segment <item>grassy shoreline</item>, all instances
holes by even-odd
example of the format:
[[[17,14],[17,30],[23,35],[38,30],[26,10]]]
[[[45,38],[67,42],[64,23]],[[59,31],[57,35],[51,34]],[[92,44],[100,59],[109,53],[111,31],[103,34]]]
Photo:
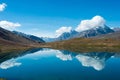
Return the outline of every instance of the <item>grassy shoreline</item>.
[[[17,47],[13,48],[5,48],[7,49],[3,48],[5,49],[0,49],[0,53],[4,53],[17,51],[22,51],[27,50],[32,48],[30,47],[23,47],[15,48]]]
[[[23,51],[35,48],[39,48],[40,44],[36,45],[38,44],[34,45],[8,45],[0,46],[0,53],[2,53],[13,52],[18,51]]]
[[[113,39],[89,39],[81,38],[78,38],[74,39],[68,40],[53,42],[41,44],[31,45],[23,45],[25,46],[17,45],[12,45],[0,46],[0,53],[3,53],[17,51],[22,51],[34,48],[49,48],[63,50],[67,50],[77,52],[120,52],[120,41],[116,39],[117,40]]]
[[[78,52],[120,52],[120,41],[116,39],[93,39],[89,38],[91,39],[79,38],[75,38],[77,39],[74,39],[62,41],[48,43],[45,45],[50,47],[48,48],[58,49],[62,50],[66,50]]]

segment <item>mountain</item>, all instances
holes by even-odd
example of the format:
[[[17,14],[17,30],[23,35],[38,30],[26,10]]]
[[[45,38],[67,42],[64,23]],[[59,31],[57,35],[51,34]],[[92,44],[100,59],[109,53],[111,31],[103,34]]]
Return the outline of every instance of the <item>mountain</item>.
[[[116,27],[112,29],[115,31],[116,33],[116,31],[120,31],[120,27]]]
[[[41,43],[42,41],[42,43],[46,42],[42,39],[36,36],[32,35],[28,35],[21,32],[15,31],[13,31],[13,33],[19,36],[21,36],[25,38],[27,38],[34,41]]]
[[[101,34],[106,34],[114,32],[114,31],[107,26],[106,25],[103,27],[99,27],[90,29],[79,33],[80,34],[78,34],[74,36],[78,38],[84,37],[82,38],[89,38],[94,36],[103,35]]]
[[[101,34],[106,34],[114,32],[114,30],[110,29],[108,26],[104,25],[105,26],[100,27],[102,26],[99,26],[95,28],[91,28],[91,29],[80,32],[78,32],[74,30],[73,30],[70,32],[66,32],[59,36],[56,40],[58,41],[62,40],[66,40],[74,38],[89,38],[94,36],[103,35]]]
[[[19,50],[17,49],[21,50],[32,47],[35,47],[41,45],[39,44],[44,42],[37,42],[29,38],[21,36],[16,34],[11,31],[9,31],[0,27],[0,52],[5,51]]]
[[[22,43],[27,44],[34,42],[35,42],[35,41],[28,39],[30,38],[25,38],[21,36],[17,35],[10,31],[4,29],[0,27],[0,39],[1,39],[14,42],[18,42]]]
[[[66,32],[59,36],[60,37],[54,38],[42,37],[41,38],[46,42],[52,42],[57,41],[66,40],[70,39],[74,37],[74,35],[78,34],[78,32],[74,30],[71,30],[71,32]]]
[[[120,30],[118,31],[116,31],[112,33],[105,34],[93,37],[93,38],[106,39],[118,39],[119,41],[120,37]]]
[[[56,40],[57,41],[63,40],[67,40],[73,38],[75,34],[76,35],[79,33],[77,31],[73,30],[70,31],[72,32],[66,32],[59,36]]]

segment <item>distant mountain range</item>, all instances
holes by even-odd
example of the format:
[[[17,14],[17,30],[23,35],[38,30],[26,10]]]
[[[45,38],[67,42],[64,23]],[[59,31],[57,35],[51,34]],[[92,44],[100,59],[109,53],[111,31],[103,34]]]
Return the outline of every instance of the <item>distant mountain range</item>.
[[[67,40],[75,38],[109,38],[111,37],[120,38],[119,34],[120,32],[120,28],[114,28],[112,29],[105,25],[104,26],[100,26],[93,28],[91,28],[91,29],[79,32],[75,31],[77,30],[72,30],[69,32],[65,32],[56,38],[40,37],[39,37],[32,35],[25,34],[21,32],[15,31],[11,31],[13,32],[3,29],[4,28],[0,28],[0,35],[1,35],[0,37],[6,40],[14,40],[12,41],[17,42],[28,43],[32,41],[33,42],[39,43],[50,42],[65,40]],[[28,41],[23,41],[26,40]],[[20,37],[20,41],[19,39]],[[16,38],[13,38],[14,37]]]
[[[64,40],[68,40],[74,38],[91,38],[97,36],[102,36],[106,34],[109,34],[110,36],[110,32],[112,34],[113,32],[113,34],[118,34],[119,36],[118,32],[116,33],[117,32],[115,31],[120,31],[120,28],[116,28],[112,29],[105,25],[104,26],[100,26],[93,28],[91,28],[91,29],[80,32],[74,31],[76,30],[71,30],[71,32],[65,32],[58,37],[56,38],[52,38],[52,41],[51,38],[47,38],[43,39],[45,38],[41,38],[47,42],[51,42]],[[106,37],[107,37],[107,36],[106,35]]]
[[[56,38],[42,37],[37,37],[33,35],[28,35],[21,32],[15,31],[13,31],[14,34],[27,38],[31,40],[33,40],[37,42],[52,42],[56,41],[67,40],[75,38],[111,38],[109,37],[114,38],[120,38],[119,32],[120,34],[120,28],[114,28],[112,29],[105,25],[104,26],[100,26],[93,28],[91,28],[91,29],[80,32],[74,31],[76,30],[72,30],[69,32],[65,32],[58,37]]]
[[[103,26],[101,27],[102,26],[94,28],[80,32],[75,31],[75,30],[70,32],[64,33],[63,34],[59,36],[57,40],[66,40],[74,38],[89,38],[95,36],[101,35],[104,34],[112,33],[115,31],[109,28],[109,27],[105,25],[103,28]]]

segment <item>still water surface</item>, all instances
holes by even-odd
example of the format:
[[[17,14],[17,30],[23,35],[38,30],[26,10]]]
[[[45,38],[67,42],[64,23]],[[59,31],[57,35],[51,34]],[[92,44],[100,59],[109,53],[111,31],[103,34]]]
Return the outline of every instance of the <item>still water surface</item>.
[[[4,78],[8,80],[120,80],[120,56],[118,55],[119,53],[102,52],[96,53],[98,52],[84,53],[78,53],[72,52],[65,50],[57,50],[51,49],[42,48],[38,49],[34,49],[19,53],[20,54],[14,53],[14,55],[0,56],[0,78]]]

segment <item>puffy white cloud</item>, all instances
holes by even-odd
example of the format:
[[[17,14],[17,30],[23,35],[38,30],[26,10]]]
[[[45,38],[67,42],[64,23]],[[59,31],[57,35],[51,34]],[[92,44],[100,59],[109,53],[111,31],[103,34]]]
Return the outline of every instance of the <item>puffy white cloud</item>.
[[[20,66],[22,64],[18,62],[17,63],[15,59],[11,59],[9,60],[8,60],[0,64],[0,68],[2,69],[6,69],[16,66]]]
[[[0,27],[10,30],[12,30],[16,28],[17,27],[21,26],[21,24],[17,23],[15,23],[7,21],[0,21]]]
[[[1,4],[0,5],[0,11],[4,11],[4,10],[7,5],[8,4],[3,3]]]
[[[57,30],[56,31],[56,35],[57,37],[64,33],[65,32],[70,32],[72,29],[72,27],[62,27]]]
[[[80,61],[83,66],[89,67],[93,67],[94,69],[99,71],[103,69],[105,65],[104,61],[106,60],[104,59],[100,59],[94,58],[87,56],[81,55],[77,55],[76,58]]]
[[[100,16],[94,16],[92,19],[88,20],[82,20],[78,26],[75,30],[79,32],[90,29],[96,27],[104,26],[105,22],[104,18]]]

